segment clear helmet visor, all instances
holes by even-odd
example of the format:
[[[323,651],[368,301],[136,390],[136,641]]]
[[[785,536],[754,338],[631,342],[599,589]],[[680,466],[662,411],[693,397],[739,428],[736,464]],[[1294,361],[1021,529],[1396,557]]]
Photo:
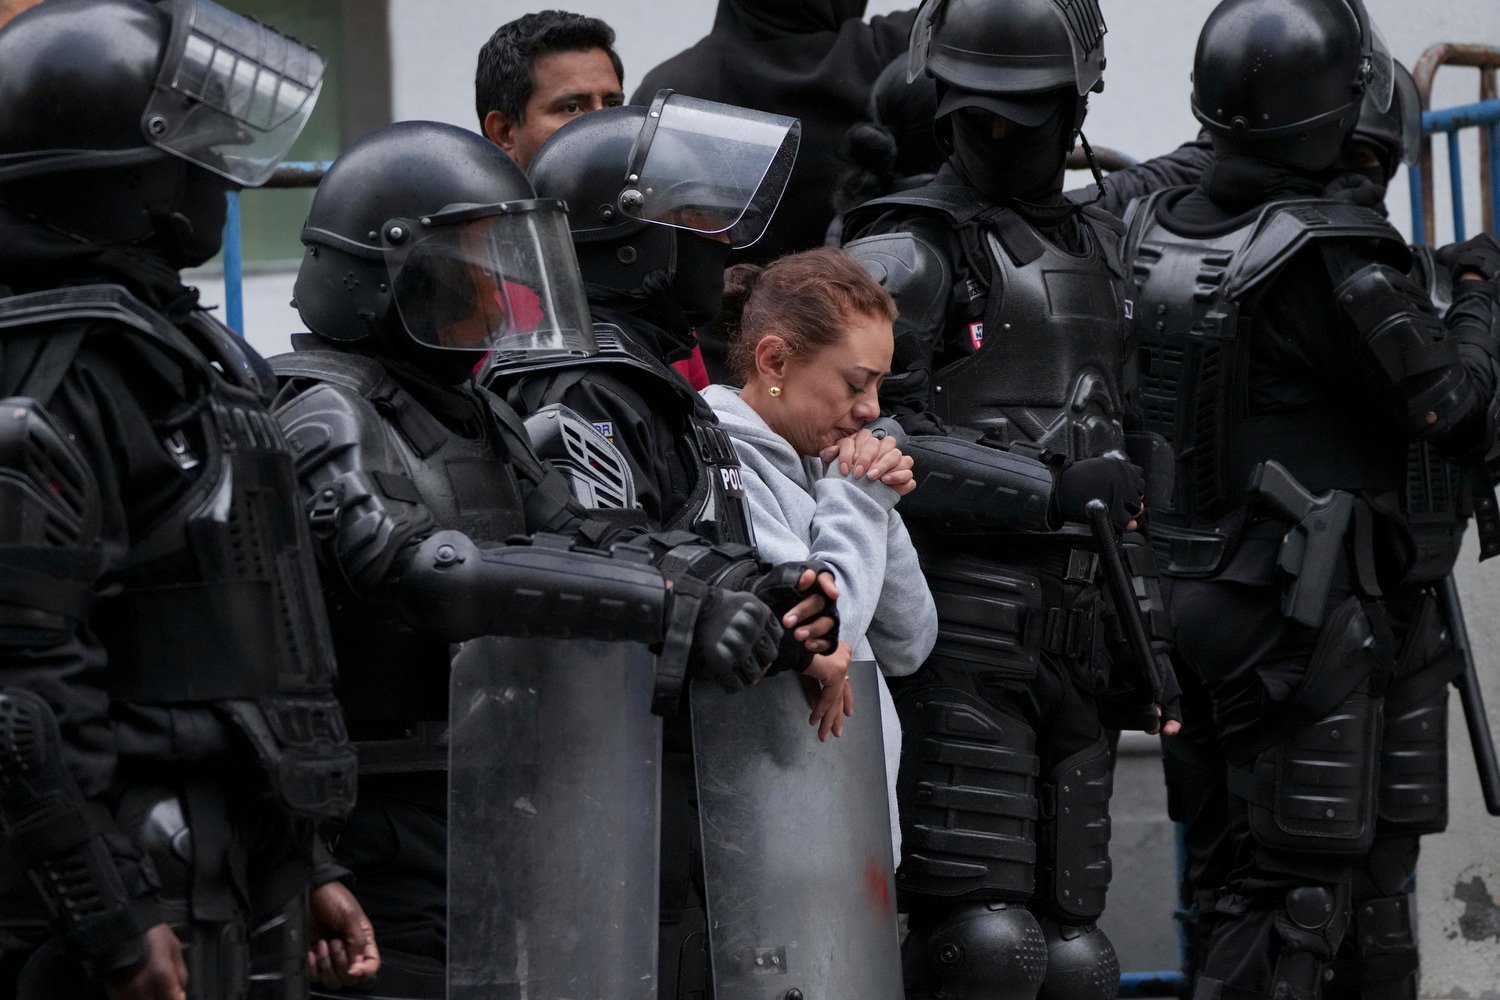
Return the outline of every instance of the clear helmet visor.
[[[1408,166],[1416,165],[1421,155],[1423,136],[1421,98],[1416,82],[1409,72],[1397,62],[1395,68],[1395,84],[1392,107],[1394,113],[1398,114],[1401,124],[1402,160]]]
[[[1083,96],[1093,90],[1102,78],[1105,62],[1103,41],[1107,28],[1097,0],[1053,0],[1055,14],[1064,25],[1070,44],[1078,93]],[[907,82],[911,83],[926,74],[934,27],[948,0],[925,0],[914,21],[909,38],[907,58]]]
[[[786,188],[801,137],[799,120],[663,91],[657,95],[633,150],[630,165],[618,207],[630,217],[710,236],[723,235],[734,248],[749,246],[762,236]]]
[[[1394,94],[1396,72],[1393,58],[1380,32],[1373,22],[1362,0],[1346,0],[1358,21],[1361,31],[1364,56],[1359,72],[1359,82],[1363,84],[1365,102],[1379,112],[1385,112],[1390,109]]]
[[[591,355],[598,352],[563,204],[557,201],[527,200],[494,205],[457,207],[420,219],[387,221],[381,233],[394,301],[409,337],[428,347],[466,351],[498,351],[527,356]]]
[[[174,0],[172,34],[151,100],[142,116],[142,127],[150,143],[246,187],[263,183],[289,151],[313,111],[323,80],[326,62],[315,50],[267,26],[224,9],[209,0]]]

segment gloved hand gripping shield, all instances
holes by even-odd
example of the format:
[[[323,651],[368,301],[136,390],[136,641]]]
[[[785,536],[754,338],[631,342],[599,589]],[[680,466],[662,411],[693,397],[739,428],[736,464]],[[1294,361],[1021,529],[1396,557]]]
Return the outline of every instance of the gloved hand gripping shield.
[[[326,65],[318,52],[265,25],[231,12],[208,0],[172,0],[172,30],[153,94],[140,119],[143,132],[149,143],[244,186],[257,186],[267,179],[301,133],[317,101]]]
[[[966,26],[954,25],[947,33],[941,30],[946,19],[973,20],[976,31],[986,27],[989,14],[978,0],[925,0],[912,26],[907,57],[908,84],[927,74],[960,89],[983,93],[993,92],[997,73],[1003,73],[1008,82],[1005,90],[1016,93],[1041,93],[1073,84],[1081,96],[1099,87],[1105,65],[1103,39],[1107,29],[1097,0],[1056,0],[1049,5],[1051,14],[1059,20],[1070,44],[1071,64],[1065,57],[1040,55],[1025,45],[1026,30],[1011,31],[1020,44],[1012,56],[1004,52],[1005,41],[989,35],[982,45],[956,44],[980,40]]]
[[[409,336],[427,347],[469,351],[502,351],[512,356],[592,355],[598,352],[563,203],[554,200],[528,199],[489,205],[457,205],[420,218],[387,220],[380,233],[395,303]]]
[[[685,96],[664,90],[657,93],[634,147],[617,207],[629,217],[710,236],[723,235],[735,249],[749,246],[761,237],[784,192],[800,142],[801,123],[795,119]]]

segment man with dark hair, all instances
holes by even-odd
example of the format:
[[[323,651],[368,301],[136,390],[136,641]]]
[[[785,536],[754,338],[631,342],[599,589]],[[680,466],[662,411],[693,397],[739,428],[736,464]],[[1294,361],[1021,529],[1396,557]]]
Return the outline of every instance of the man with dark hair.
[[[515,19],[499,27],[480,50],[475,79],[476,109],[482,132],[525,170],[539,147],[558,127],[582,113],[624,104],[623,65],[614,48],[615,31],[600,19],[558,10],[545,10]]]

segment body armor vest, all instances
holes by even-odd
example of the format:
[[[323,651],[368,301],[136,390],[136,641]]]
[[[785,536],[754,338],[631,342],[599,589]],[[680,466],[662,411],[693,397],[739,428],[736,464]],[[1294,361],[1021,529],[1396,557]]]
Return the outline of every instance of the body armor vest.
[[[1078,255],[1063,249],[1012,210],[985,202],[980,194],[964,187],[934,185],[866,203],[850,218],[855,226],[873,210],[908,205],[941,213],[956,232],[962,255],[958,271],[968,284],[968,316],[957,318],[963,328],[949,331],[944,353],[958,356],[932,373],[932,407],[945,422],[986,431],[1006,444],[1076,460],[1124,450],[1124,329],[1117,225],[1104,214],[1084,209],[1080,223],[1085,251]]]
[[[142,363],[185,385],[185,397],[178,419],[158,429],[162,444],[183,472],[194,475],[192,486],[154,522],[136,531],[124,564],[112,577],[119,589],[97,603],[90,623],[108,653],[111,696],[138,704],[217,704],[245,731],[290,808],[313,815],[339,816],[353,803],[353,762],[338,705],[329,693],[335,677],[334,659],[308,532],[295,507],[296,484],[291,455],[280,428],[268,412],[264,374],[231,331],[199,312],[180,329],[115,285],[73,287],[0,300],[0,328],[104,319],[130,332]],[[44,400],[56,385],[26,387]]]
[[[1262,460],[1277,459],[1308,490],[1397,488],[1400,474],[1399,450],[1393,454],[1385,436],[1370,434],[1363,415],[1333,403],[1272,414],[1249,413],[1248,370],[1251,331],[1260,293],[1297,252],[1319,240],[1360,237],[1377,240],[1399,239],[1388,223],[1370,209],[1325,199],[1270,203],[1235,230],[1210,238],[1178,236],[1162,223],[1158,209],[1165,191],[1135,204],[1129,216],[1124,255],[1134,288],[1128,306],[1139,365],[1139,399],[1146,427],[1170,442],[1176,457],[1175,484],[1169,506],[1153,510],[1153,537],[1170,555],[1163,568],[1174,574],[1212,573],[1222,561],[1228,545],[1219,523],[1247,503],[1251,472]]]
[[[753,531],[741,479],[741,470],[733,443],[703,399],[674,371],[640,347],[615,326],[600,323],[593,328],[600,352],[595,356],[543,359],[511,358],[499,352],[492,356],[481,381],[505,399],[524,417],[543,405],[562,401],[567,390],[593,372],[613,366],[646,374],[658,388],[676,398],[684,417],[678,422],[682,453],[693,456],[696,476],[688,496],[679,499],[663,530],[688,530],[714,543],[754,545]]]
[[[282,378],[313,379],[345,388],[370,401],[381,415],[380,430],[401,465],[407,483],[391,480],[391,470],[380,470],[383,489],[394,490],[396,499],[423,505],[430,511],[438,529],[458,530],[479,541],[497,541],[527,531],[517,477],[507,461],[509,430],[492,410],[486,394],[475,394],[476,416],[485,430],[480,437],[467,437],[450,429],[396,382],[377,359],[334,350],[301,350],[274,359],[275,372]]]

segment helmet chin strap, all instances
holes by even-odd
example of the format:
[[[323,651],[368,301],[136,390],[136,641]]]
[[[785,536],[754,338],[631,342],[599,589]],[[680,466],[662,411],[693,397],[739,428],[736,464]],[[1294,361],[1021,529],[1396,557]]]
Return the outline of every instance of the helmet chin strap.
[[[1103,199],[1106,193],[1103,182],[1103,174],[1095,154],[1081,128],[1076,133],[1095,181],[1097,194],[1086,203],[1092,205]]]

